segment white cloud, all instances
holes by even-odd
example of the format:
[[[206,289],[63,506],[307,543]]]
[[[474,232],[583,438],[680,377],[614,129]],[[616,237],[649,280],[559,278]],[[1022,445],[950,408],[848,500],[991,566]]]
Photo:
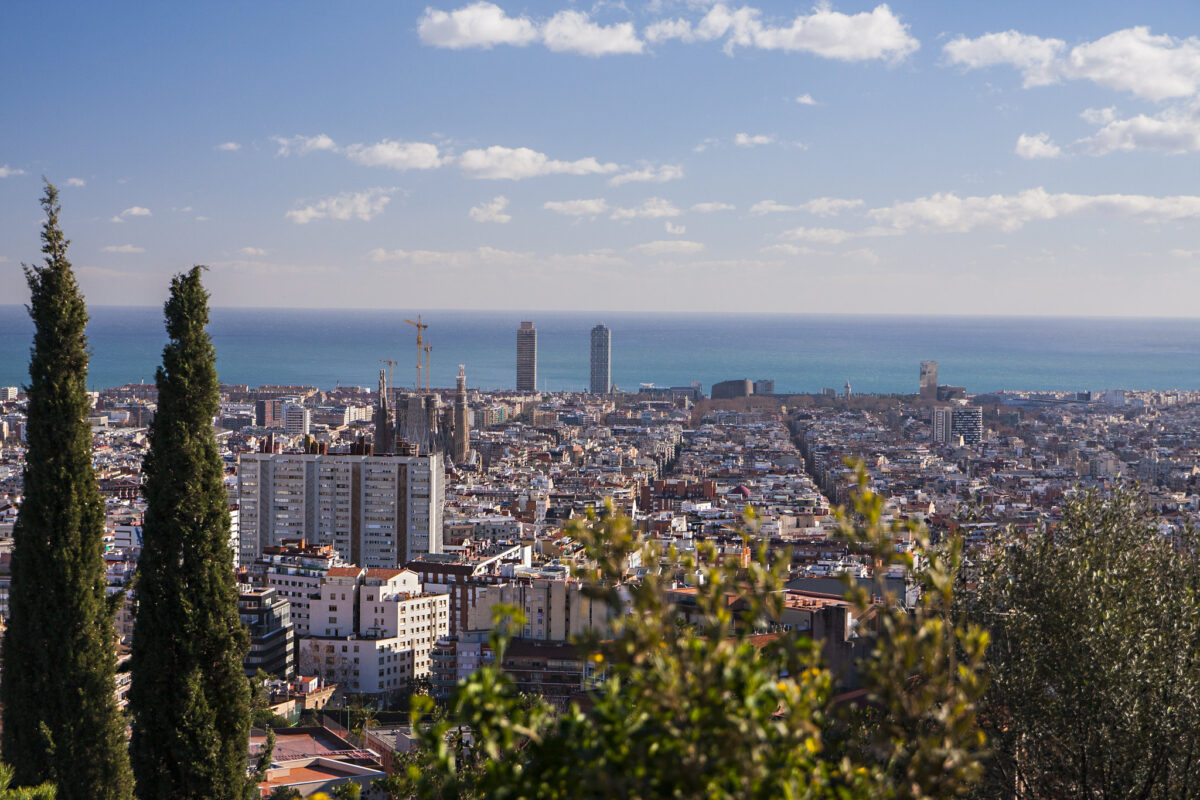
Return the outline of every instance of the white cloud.
[[[366,254],[370,260],[377,263],[398,263],[422,267],[462,268],[481,264],[556,270],[623,266],[628,264],[627,260],[609,250],[598,250],[582,253],[561,253],[539,254],[531,252],[508,251],[486,246],[470,250],[449,251],[389,249],[377,248]]]
[[[137,206],[133,206],[122,211],[117,215],[112,217],[111,221],[119,223],[130,217],[151,216],[152,212],[148,208]]]
[[[678,39],[690,42],[696,40],[689,21],[682,19],[671,19],[669,20],[660,20],[646,27],[643,31],[643,36],[646,41],[653,44],[674,39]]]
[[[657,167],[649,166],[639,170],[622,173],[609,179],[609,185],[616,186],[631,182],[645,182],[662,183],[683,178],[683,172],[682,167],[675,165],[661,165]]]
[[[82,187],[86,185],[86,181],[81,178],[73,177],[69,178],[65,181],[65,185],[69,187]]]
[[[562,215],[580,217],[589,216],[594,217],[604,213],[609,209],[606,200],[599,198],[594,199],[582,199],[566,201],[548,201],[543,204],[543,208]]]
[[[537,40],[540,35],[534,23],[527,17],[509,17],[501,8],[490,2],[477,2],[448,13],[427,7],[418,24],[418,34],[423,44],[452,49],[459,49],[476,47],[488,49],[498,44],[523,46]]]
[[[735,46],[792,52],[805,52],[827,58],[850,61],[877,59],[899,60],[919,48],[919,42],[909,34],[907,26],[885,5],[879,5],[873,11],[849,15],[834,11],[826,4],[819,4],[809,15],[799,14],[787,25],[774,27],[763,23],[761,10],[747,7],[732,10],[722,3],[716,3],[694,26],[685,19],[664,20],[653,23],[644,32],[647,40],[655,42],[677,39],[687,43],[725,38],[724,50],[730,54]]]
[[[476,222],[484,222],[507,223],[511,221],[512,216],[504,212],[510,201],[502,195],[496,197],[489,201],[473,207],[469,210],[469,217]]]
[[[790,244],[776,244],[761,248],[761,252],[768,254],[779,254],[796,256],[801,255],[811,255],[819,252],[812,248],[805,246]]]
[[[1049,134],[1043,132],[1035,135],[1020,135],[1015,148],[1015,154],[1024,159],[1039,159],[1056,158],[1062,155],[1062,149],[1051,140]]]
[[[868,212],[869,216],[885,227],[871,232],[873,236],[919,231],[944,232],[966,232],[981,228],[996,229],[1007,232],[1018,230],[1030,221],[1099,214],[1151,222],[1167,222],[1188,219],[1200,219],[1200,196],[1092,195],[1061,193],[1052,194],[1039,187],[1011,195],[959,197],[952,193],[940,193]]]
[[[368,221],[381,213],[390,200],[395,189],[378,187],[361,192],[347,192],[323,199],[314,204],[286,212],[286,217],[296,224],[306,224],[314,220],[327,219],[343,221],[353,219]]]
[[[373,145],[353,144],[345,149],[347,158],[354,163],[366,166],[381,166],[399,170],[436,168],[443,163],[437,145],[420,142],[404,142],[385,139]]]
[[[704,139],[691,149],[696,153],[701,153],[707,150],[711,146],[719,144],[720,140],[714,137],[710,137]]]
[[[1067,47],[1064,41],[1057,39],[1046,39],[1009,30],[1004,32],[986,34],[975,39],[960,37],[946,44],[943,49],[951,62],[971,69],[1002,65],[1012,65],[1023,73],[1025,87],[1045,85],[1056,82],[1060,72],[1059,55]]]
[[[1101,125],[1105,125],[1113,121],[1117,115],[1117,110],[1114,105],[1109,107],[1100,109],[1094,108],[1089,108],[1080,113],[1081,119],[1092,124]]]
[[[1093,42],[1078,45],[1071,50],[1064,69],[1067,77],[1090,80],[1100,85],[1153,100],[1193,96],[1200,87],[1200,39],[1193,37],[1180,39],[1167,35],[1152,35],[1148,27],[1138,26],[1117,31]]]
[[[7,164],[0,165],[0,179],[14,176],[18,176],[26,174],[25,170],[12,168]]]
[[[638,206],[630,208],[615,208],[610,219],[617,220],[626,220],[638,218],[672,218],[681,215],[682,211],[665,199],[655,197],[646,200]]]
[[[146,249],[129,244],[117,246],[110,245],[103,248],[103,252],[126,254],[131,254],[144,253]]]
[[[632,24],[627,22],[605,26],[592,21],[588,13],[575,10],[562,10],[543,23],[538,23],[526,16],[510,17],[501,7],[489,2],[477,2],[451,12],[427,8],[418,25],[419,38],[427,45],[452,49],[475,48],[489,49],[498,44],[524,46],[539,41],[553,52],[570,52],[594,57],[604,55],[641,53],[645,45],[637,36]]]
[[[795,102],[799,104],[809,106],[816,105],[816,102],[809,92],[795,98]]]
[[[790,212],[802,211],[824,217],[833,216],[845,211],[865,205],[862,199],[852,199],[825,197],[813,199],[797,205],[784,205],[772,200],[761,201],[753,205],[750,210],[751,215],[764,215],[769,213]]]
[[[702,202],[692,205],[691,211],[699,213],[711,213],[721,211],[729,211],[736,210],[734,205],[721,202]]]
[[[606,26],[599,25],[591,21],[587,13],[573,10],[565,10],[557,13],[543,26],[542,35],[545,46],[553,52],[572,52],[592,57],[617,54],[637,54],[643,51],[644,43],[638,39],[632,24],[627,22]]]
[[[469,150],[459,157],[458,165],[468,177],[482,179],[505,179],[516,180],[554,174],[580,175],[616,172],[620,167],[614,163],[602,163],[591,157],[570,161],[551,160],[543,153],[527,148],[511,148],[499,146]]]
[[[668,221],[664,223],[666,233],[673,235],[682,235],[686,233],[686,226],[682,225],[676,225]]]
[[[775,141],[774,135],[753,135],[745,133],[737,133],[734,139],[736,145],[742,147],[752,147],[769,144]]]
[[[989,33],[975,39],[960,37],[945,45],[944,50],[951,62],[970,68],[1010,65],[1021,71],[1026,87],[1045,85],[1064,79],[1089,80],[1101,86],[1152,100],[1189,97],[1195,95],[1200,85],[1200,39],[1193,37],[1182,39],[1167,35],[1153,35],[1146,26],[1138,26],[1116,31],[1092,42],[1082,43],[1066,51],[1066,43],[1058,39],[1044,39],[1012,30],[1000,33]]]
[[[1168,252],[1174,257],[1186,259],[1200,258],[1200,250],[1173,249]]]
[[[216,146],[215,149],[227,152],[235,152],[240,150],[242,146],[238,143],[233,141],[227,141]]]
[[[1112,119],[1093,135],[1079,140],[1074,144],[1077,148],[1092,155],[1104,155],[1109,153],[1139,150],[1157,150],[1174,154],[1200,151],[1200,102],[1195,102],[1186,106],[1169,108],[1154,116],[1142,114],[1126,119]]]
[[[267,255],[267,250],[262,248],[250,247],[243,247],[236,252],[240,255],[254,257],[259,257]]]
[[[705,245],[697,242],[684,240],[664,240],[644,243],[631,248],[642,254],[655,256],[668,255],[678,255],[698,253],[705,249]]]
[[[848,250],[843,253],[844,257],[861,261],[871,265],[879,264],[880,258],[876,251],[870,248],[858,248],[860,249]]]
[[[300,155],[315,151],[334,151],[338,149],[335,142],[328,136],[323,133],[313,137],[307,137],[300,135],[289,137],[272,137],[273,141],[279,146],[277,152],[278,156]]]
[[[838,244],[852,237],[850,232],[838,229],[798,227],[784,232],[782,237],[797,241],[805,241],[824,244]]]

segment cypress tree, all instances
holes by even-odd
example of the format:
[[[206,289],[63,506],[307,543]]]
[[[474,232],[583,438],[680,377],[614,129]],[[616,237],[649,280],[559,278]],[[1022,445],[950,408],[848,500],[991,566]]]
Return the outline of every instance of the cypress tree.
[[[15,784],[27,786],[49,781],[57,785],[61,800],[126,800],[132,785],[122,719],[114,697],[115,659],[114,604],[107,600],[103,553],[104,509],[93,468],[86,378],[88,355],[85,331],[88,315],[67,255],[68,242],[60,229],[57,190],[47,182],[42,204],[47,217],[42,230],[43,264],[24,267],[31,298],[28,308],[35,325],[28,386],[27,445],[23,500],[15,526],[9,625],[4,640],[0,697],[4,705],[2,745],[3,759],[13,767]]]
[[[250,719],[249,686],[242,668],[249,640],[238,616],[227,497],[223,483],[223,469],[212,425],[220,406],[214,349],[205,328],[208,321],[208,296],[201,283],[201,266],[173,278],[165,313],[169,341],[164,350],[162,366],[157,370],[158,408],[149,433],[150,447],[143,466],[147,506],[137,588],[138,608],[134,631],[130,701],[133,718],[131,757],[139,798],[241,799],[254,788],[247,775],[247,748]]]

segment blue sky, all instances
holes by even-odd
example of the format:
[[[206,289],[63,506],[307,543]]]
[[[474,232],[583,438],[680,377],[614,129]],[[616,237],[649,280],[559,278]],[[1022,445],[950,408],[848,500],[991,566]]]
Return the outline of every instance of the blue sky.
[[[196,262],[212,266],[207,281],[217,305],[620,310],[682,310],[1194,316],[1200,281],[1200,5],[1193,3],[719,3],[684,0],[605,2],[360,2],[8,3],[0,17],[0,303],[26,301],[19,264],[38,257],[40,175],[60,185],[72,257],[90,303],[159,304],[172,274]]]

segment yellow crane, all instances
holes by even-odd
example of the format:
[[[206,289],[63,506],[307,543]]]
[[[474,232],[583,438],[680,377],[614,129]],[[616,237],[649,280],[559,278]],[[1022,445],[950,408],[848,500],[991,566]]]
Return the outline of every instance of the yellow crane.
[[[417,331],[417,336],[416,345],[417,349],[416,370],[416,389],[419,393],[421,389],[422,359],[422,353],[424,349],[423,331],[429,327],[422,322],[422,316],[419,314],[417,322],[406,318],[405,322],[416,327]]]

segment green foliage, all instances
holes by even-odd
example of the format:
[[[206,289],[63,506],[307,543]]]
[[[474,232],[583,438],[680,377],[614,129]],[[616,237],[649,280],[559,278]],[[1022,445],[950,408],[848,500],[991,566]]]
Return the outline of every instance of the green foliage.
[[[14,531],[9,626],[5,635],[3,675],[0,693],[4,708],[2,747],[4,759],[13,767],[13,782],[25,787],[52,781],[62,800],[122,799],[130,797],[132,785],[122,723],[114,696],[115,660],[113,614],[107,602],[102,536],[105,513],[92,466],[92,439],[88,423],[86,309],[67,256],[68,243],[59,226],[56,188],[47,183],[42,203],[47,217],[42,232],[44,264],[24,268],[31,295],[29,310],[36,329],[31,353],[24,497]]]
[[[238,615],[223,470],[212,426],[219,404],[214,348],[205,329],[208,321],[208,296],[201,283],[201,266],[173,278],[165,312],[168,341],[157,376],[158,408],[149,432],[150,448],[143,464],[147,509],[137,585],[138,607],[133,642],[130,705],[133,715],[131,755],[140,798],[242,798],[258,791],[246,772],[246,746],[250,722],[249,687],[242,666],[249,640]]]
[[[1134,494],[1121,490],[1107,499],[1088,492],[1066,502],[1062,524],[1027,537],[1014,533],[980,562],[975,580],[959,597],[964,614],[991,629],[993,644],[987,655],[993,683],[985,698],[983,718],[994,748],[985,789],[986,795],[1073,798],[1185,798],[1200,795],[1200,539],[1192,530],[1176,541],[1163,537]]]
[[[13,779],[14,771],[10,765],[0,763],[0,800],[55,800],[56,790],[52,784],[47,783],[34,787],[13,788],[11,784]]]
[[[822,666],[817,646],[804,636],[784,633],[764,643],[754,633],[771,628],[781,612],[788,559],[771,560],[761,546],[748,569],[719,563],[712,548],[700,546],[698,556],[658,553],[640,542],[629,519],[611,515],[572,527],[594,565],[584,576],[587,593],[618,611],[610,638],[581,642],[598,672],[586,709],[574,704],[562,714],[519,696],[511,679],[495,666],[485,667],[457,687],[445,719],[424,720],[427,699],[412,716],[424,749],[410,759],[405,775],[377,785],[393,797],[470,798],[678,797],[683,798],[931,798],[963,795],[980,773],[982,738],[975,721],[975,702],[984,687],[980,671],[987,637],[975,627],[956,628],[948,620],[958,551],[937,559],[921,576],[928,598],[911,614],[893,605],[871,607],[865,593],[853,597],[858,616],[877,616],[877,645],[863,670],[877,714],[865,714],[835,703],[833,675]],[[854,503],[856,524],[845,523],[845,534],[875,554],[877,571],[911,562],[891,545],[898,530],[880,523],[881,500],[863,486]],[[697,572],[705,578],[696,591],[692,625],[679,625],[668,593],[673,575]],[[638,584],[623,581],[628,556],[639,548],[648,571]],[[521,622],[510,614],[498,627],[492,644],[499,654]],[[920,530],[911,529],[920,547],[926,543]]]

